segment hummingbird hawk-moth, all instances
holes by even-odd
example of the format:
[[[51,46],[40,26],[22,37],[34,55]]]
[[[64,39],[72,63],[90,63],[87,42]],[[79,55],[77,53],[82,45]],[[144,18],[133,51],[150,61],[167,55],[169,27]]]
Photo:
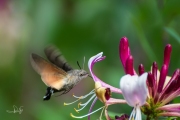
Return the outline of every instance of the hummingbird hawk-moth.
[[[77,83],[88,76],[88,74],[85,70],[81,69],[80,70],[76,69],[74,69],[68,64],[60,51],[54,46],[50,46],[46,48],[45,48],[44,52],[47,57],[49,61],[48,61],[36,54],[32,53],[30,57],[31,64],[35,71],[40,75],[42,80],[48,87],[47,86],[47,91],[44,97],[42,98],[45,100],[49,100],[52,94],[57,92],[61,92],[61,96],[63,94],[65,94],[71,90]]]

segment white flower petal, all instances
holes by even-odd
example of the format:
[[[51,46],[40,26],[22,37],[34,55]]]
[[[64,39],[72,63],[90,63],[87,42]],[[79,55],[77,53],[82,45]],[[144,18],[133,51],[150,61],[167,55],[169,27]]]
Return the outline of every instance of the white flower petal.
[[[139,107],[137,107],[136,110],[136,115],[135,120],[142,120],[141,113],[141,111]]]
[[[126,75],[122,77],[120,81],[120,87],[122,91],[124,97],[128,104],[133,107],[135,104],[133,103],[137,100],[134,99],[137,99],[133,97],[133,100],[132,97],[129,96],[134,96],[134,90],[136,87],[136,83],[138,76],[137,76]]]
[[[147,95],[147,87],[146,85],[147,73],[145,73],[139,77],[136,75],[130,76],[132,75],[127,75],[123,76],[120,80],[120,87],[122,91],[124,97],[127,102],[130,106],[134,107],[138,105],[141,106],[145,103]]]
[[[131,113],[131,114],[129,118],[129,120],[142,120],[140,107],[134,107],[132,112]]]
[[[91,68],[92,64],[96,62],[96,60],[97,60],[102,57],[103,53],[104,52],[101,52],[96,55],[90,58],[88,62],[89,70]]]
[[[136,84],[138,84],[137,89],[138,87],[137,91],[138,89],[138,98],[141,100],[139,104],[141,106],[145,104],[148,92],[146,81],[147,79],[147,75],[149,74],[145,73],[141,75],[138,79],[138,83]]]
[[[129,120],[133,120],[136,114],[136,108],[133,108],[133,110],[130,115]]]

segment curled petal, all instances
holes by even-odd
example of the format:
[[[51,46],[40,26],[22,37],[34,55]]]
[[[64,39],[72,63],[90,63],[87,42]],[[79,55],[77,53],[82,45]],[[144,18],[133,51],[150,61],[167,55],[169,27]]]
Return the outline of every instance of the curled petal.
[[[88,62],[88,66],[91,74],[94,80],[94,81],[98,81],[97,77],[96,76],[93,72],[92,70],[95,63],[104,59],[105,59],[105,56],[101,56],[103,55],[103,52],[100,52],[100,53],[90,58]]]
[[[103,55],[103,52],[100,53],[94,56],[89,59],[88,64],[89,69],[94,81],[97,82],[97,81],[100,82],[103,87],[110,88],[112,92],[118,93],[121,94],[122,93],[120,89],[114,87],[105,83],[96,76],[93,72],[93,67],[95,63],[105,59],[105,56],[101,56]]]
[[[120,86],[124,97],[128,104],[133,107],[137,105],[140,106],[144,105],[145,104],[148,92],[146,84],[147,77],[147,73],[142,74],[139,78],[137,75],[132,76],[130,75],[126,75],[121,78],[120,82]]]

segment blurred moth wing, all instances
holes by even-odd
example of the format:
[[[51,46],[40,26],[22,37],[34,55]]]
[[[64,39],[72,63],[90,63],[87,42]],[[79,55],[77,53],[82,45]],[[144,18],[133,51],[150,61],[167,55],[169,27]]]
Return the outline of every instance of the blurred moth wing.
[[[67,72],[71,70],[73,70],[73,68],[69,65],[59,49],[54,46],[51,45],[51,46],[46,47],[44,51],[46,56],[47,56],[48,60],[52,63],[58,67],[63,69],[63,70]]]
[[[38,55],[33,53],[32,52],[30,60],[32,65],[32,66],[36,72],[40,75],[43,82],[49,87],[53,88],[57,90],[60,90],[64,85],[66,81],[66,79],[69,79],[65,76],[67,76],[67,73],[65,71],[50,63]]]

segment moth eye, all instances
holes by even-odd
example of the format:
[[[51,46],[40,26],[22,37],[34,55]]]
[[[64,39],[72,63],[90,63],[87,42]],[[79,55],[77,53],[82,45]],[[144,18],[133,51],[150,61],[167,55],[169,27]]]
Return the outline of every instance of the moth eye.
[[[80,76],[83,76],[83,74],[80,74]]]

